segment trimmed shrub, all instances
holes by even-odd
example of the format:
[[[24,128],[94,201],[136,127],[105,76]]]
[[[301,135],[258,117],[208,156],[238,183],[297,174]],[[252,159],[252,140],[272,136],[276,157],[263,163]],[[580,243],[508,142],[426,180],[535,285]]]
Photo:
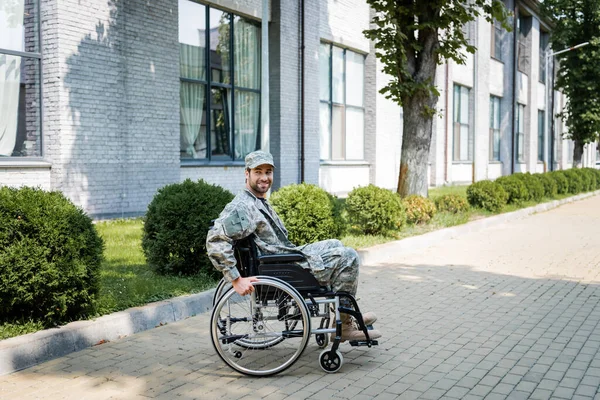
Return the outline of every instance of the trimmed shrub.
[[[570,193],[569,192],[569,182],[567,177],[563,172],[565,171],[553,171],[548,173],[548,176],[552,178],[555,182],[557,185],[557,193],[562,195]]]
[[[431,220],[437,211],[434,202],[427,198],[417,195],[410,195],[403,199],[408,223],[413,224],[427,223]]]
[[[351,225],[366,234],[385,234],[398,229],[405,223],[406,219],[405,211],[400,197],[395,193],[389,190],[372,185],[356,188],[351,191],[346,201],[346,210],[348,214],[348,218]]]
[[[593,169],[589,168],[580,168],[580,173],[584,179],[585,183],[587,183],[585,191],[591,191],[596,189],[597,182],[596,181],[596,174]]]
[[[538,202],[544,197],[545,191],[543,184],[538,179],[528,172],[526,173],[517,173],[512,175],[517,178],[522,180],[526,187],[528,191],[529,195],[529,200],[533,201]]]
[[[591,171],[595,174],[596,178],[596,188],[594,189],[600,189],[600,169],[590,168],[590,172]]]
[[[448,194],[435,198],[435,204],[439,212],[445,212],[456,213],[467,212],[469,209],[469,204],[466,198],[462,196],[455,194]]]
[[[103,256],[103,243],[89,217],[62,194],[24,187],[19,189],[2,187],[0,191],[0,320],[31,319],[43,322],[46,326],[71,321],[93,312],[99,289],[99,271]]]
[[[206,237],[213,220],[217,218],[222,210],[235,197],[230,192],[216,185],[209,184],[202,180],[194,182],[187,178],[184,182],[168,185],[158,190],[148,207],[144,222],[142,245],[143,252],[149,265],[161,274],[192,275],[203,272],[216,278],[221,275],[212,265],[206,254]]]
[[[560,171],[564,174],[568,181],[569,187],[569,193],[573,194],[577,194],[583,191],[583,181],[580,175],[576,170],[572,169]]]
[[[315,185],[303,183],[290,185],[283,187],[271,195],[270,201],[276,211],[283,221],[288,232],[290,241],[298,246],[330,238],[340,238],[343,231],[343,223],[341,219],[341,210],[336,199],[324,190]]]
[[[553,179],[546,173],[538,173],[532,175],[537,178],[542,184],[544,188],[544,196],[550,198],[554,198],[557,194],[558,189],[557,184],[554,179]]]
[[[482,180],[484,181],[479,181],[472,184],[467,188],[467,199],[470,205],[474,207],[480,207],[493,212],[500,211],[507,203],[508,195],[501,185],[488,180]]]
[[[582,192],[589,191],[591,188],[592,181],[590,176],[586,170],[582,168],[576,168],[578,169],[574,169],[574,170],[580,177],[582,181]]]
[[[508,195],[508,204],[519,204],[529,199],[529,193],[525,184],[522,180],[512,175],[503,176],[496,179],[495,182],[501,186],[505,190]]]

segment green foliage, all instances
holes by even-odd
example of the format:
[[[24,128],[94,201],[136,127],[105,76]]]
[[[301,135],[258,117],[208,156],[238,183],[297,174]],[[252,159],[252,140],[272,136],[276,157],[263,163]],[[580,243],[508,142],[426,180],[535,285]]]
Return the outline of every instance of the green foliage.
[[[283,221],[289,233],[290,242],[300,245],[331,238],[340,238],[344,230],[344,225],[341,215],[341,209],[337,199],[329,194],[323,189],[315,185],[303,183],[285,186],[272,194],[270,198],[271,203]]]
[[[397,194],[390,191],[370,184],[369,186],[356,188],[350,192],[346,202],[346,209],[348,214],[348,218],[351,225],[366,234],[374,235],[381,234],[385,234],[398,229],[406,222],[406,216],[401,199]]]
[[[470,205],[474,207],[480,207],[489,211],[496,212],[500,211],[507,203],[508,199],[508,195],[501,185],[488,180],[482,180],[474,183],[467,188],[467,199]]]
[[[577,194],[583,191],[583,180],[579,173],[574,169],[570,169],[566,170],[559,171],[564,174],[568,181],[569,187],[569,193],[573,194]]]
[[[555,88],[565,94],[568,100],[565,108],[559,115],[569,127],[568,133],[564,137],[575,140],[574,161],[580,160],[584,145],[598,140],[598,132],[600,132],[600,81],[598,77],[600,73],[600,2],[596,0],[583,0],[579,1],[565,0],[545,0],[539,4],[543,15],[552,21],[552,27],[550,39],[551,47],[554,51],[570,48],[588,41],[589,45],[563,53],[557,57],[560,61]]]
[[[529,200],[529,192],[525,184],[522,180],[517,177],[513,175],[508,175],[497,178],[495,181],[497,184],[501,185],[508,195],[508,204],[520,204],[525,201]]]
[[[213,220],[216,219],[227,203],[233,199],[233,195],[228,191],[218,186],[209,184],[202,180],[194,182],[187,178],[184,182],[168,185],[158,190],[148,207],[144,223],[144,230],[142,240],[142,248],[148,264],[158,272],[164,274],[192,275],[202,272],[215,276],[220,275],[210,262],[206,254],[206,242],[207,232]]]
[[[558,187],[556,181],[547,174],[549,173],[539,173],[532,175],[535,177],[541,182],[544,188],[544,196],[548,198],[553,198],[557,195],[558,191]]]
[[[594,173],[596,177],[596,188],[594,189],[600,189],[600,169],[590,168],[590,171]]]
[[[446,194],[435,198],[435,202],[438,212],[461,213],[469,211],[469,204],[466,197],[460,195],[454,194]]]
[[[545,194],[544,186],[541,181],[528,172],[526,173],[517,173],[512,175],[521,180],[525,185],[529,194],[529,200],[537,202],[541,201]]]
[[[582,168],[577,170],[579,171],[581,177],[584,182],[584,191],[591,191],[596,189],[597,182],[596,181],[596,174],[594,170],[590,168]]]
[[[427,223],[432,219],[436,212],[436,207],[433,201],[427,198],[417,195],[410,195],[403,199],[408,223],[413,224]]]
[[[1,187],[0,195],[0,320],[33,319],[47,325],[65,322],[93,312],[99,289],[99,269],[102,261],[103,243],[89,217],[59,192],[46,192],[40,189],[24,188],[18,189]]]
[[[565,174],[561,171],[552,171],[547,174],[550,178],[554,180],[557,186],[557,193],[562,195],[570,193],[569,192],[569,183],[568,179]]]

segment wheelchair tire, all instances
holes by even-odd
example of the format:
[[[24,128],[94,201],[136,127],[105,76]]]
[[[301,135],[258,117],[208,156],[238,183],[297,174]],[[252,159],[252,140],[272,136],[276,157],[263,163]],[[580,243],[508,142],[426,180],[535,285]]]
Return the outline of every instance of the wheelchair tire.
[[[274,375],[288,368],[299,358],[306,347],[310,336],[310,315],[304,300],[293,287],[284,282],[264,278],[252,283],[255,289],[252,295],[240,296],[231,288],[220,296],[216,303],[211,316],[211,340],[217,353],[225,363],[238,372],[249,375],[258,376]]]
[[[334,373],[340,370],[343,364],[343,358],[342,353],[337,350],[334,352],[331,350],[325,350],[320,353],[319,358],[319,362],[321,367],[325,372],[330,373]]]
[[[230,289],[232,288],[232,287],[231,283],[224,278],[222,278],[219,282],[214,293],[212,301],[212,306],[214,307],[217,302],[222,295],[224,293]]]

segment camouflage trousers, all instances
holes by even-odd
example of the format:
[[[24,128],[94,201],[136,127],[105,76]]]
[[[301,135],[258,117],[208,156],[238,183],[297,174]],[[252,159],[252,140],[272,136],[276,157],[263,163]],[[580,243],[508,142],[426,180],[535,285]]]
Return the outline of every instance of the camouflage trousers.
[[[302,251],[307,254],[316,255],[320,256],[323,261],[324,269],[311,271],[317,280],[321,285],[330,286],[333,291],[345,291],[355,296],[357,290],[360,261],[358,253],[353,249],[349,247],[345,247],[339,240],[331,239],[310,244],[302,247]],[[342,301],[346,307],[350,305],[345,301]]]

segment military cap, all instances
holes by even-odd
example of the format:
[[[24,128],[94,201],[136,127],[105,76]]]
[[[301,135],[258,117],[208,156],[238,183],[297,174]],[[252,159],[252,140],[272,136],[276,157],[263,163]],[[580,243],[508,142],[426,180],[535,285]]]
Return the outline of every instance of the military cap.
[[[271,154],[260,150],[249,153],[245,158],[245,165],[247,169],[252,169],[257,167],[260,165],[266,164],[270,165],[274,167],[273,158]]]

